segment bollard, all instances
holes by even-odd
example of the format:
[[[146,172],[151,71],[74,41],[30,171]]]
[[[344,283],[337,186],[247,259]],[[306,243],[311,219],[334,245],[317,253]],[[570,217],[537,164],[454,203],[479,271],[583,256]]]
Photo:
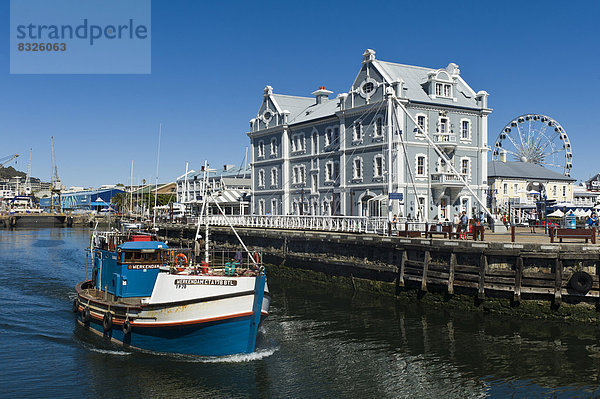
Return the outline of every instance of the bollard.
[[[550,242],[550,243],[554,243],[554,226],[550,226],[549,228]]]

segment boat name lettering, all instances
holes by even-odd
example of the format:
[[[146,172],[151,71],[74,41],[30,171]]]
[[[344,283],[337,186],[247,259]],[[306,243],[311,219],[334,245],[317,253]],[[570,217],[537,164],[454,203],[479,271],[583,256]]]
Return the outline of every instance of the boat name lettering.
[[[161,266],[157,264],[155,265],[139,265],[135,264],[133,265],[128,265],[128,269],[131,270],[150,269],[159,269],[160,267]]]
[[[184,288],[188,285],[208,285],[229,286],[236,286],[238,281],[232,280],[226,280],[222,279],[218,280],[208,279],[194,278],[196,279],[177,279],[173,282],[177,288]]]

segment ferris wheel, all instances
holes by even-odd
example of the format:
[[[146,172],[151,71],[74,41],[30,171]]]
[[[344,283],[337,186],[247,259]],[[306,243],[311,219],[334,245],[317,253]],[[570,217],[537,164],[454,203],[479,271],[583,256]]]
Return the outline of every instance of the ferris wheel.
[[[501,156],[505,155],[512,158],[508,160],[534,163],[563,174],[569,177],[572,167],[572,150],[570,140],[562,126],[552,118],[541,114],[526,114],[515,118],[502,129],[494,145],[492,156],[492,160],[500,160]]]

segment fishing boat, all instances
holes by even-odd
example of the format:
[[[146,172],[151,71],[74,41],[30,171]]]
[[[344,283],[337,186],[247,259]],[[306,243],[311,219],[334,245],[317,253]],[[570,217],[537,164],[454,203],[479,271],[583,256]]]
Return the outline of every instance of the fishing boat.
[[[240,238],[240,250],[230,248],[222,249],[209,245],[208,223],[205,223],[204,252],[199,242],[201,221],[199,217],[194,248],[171,248],[166,242],[160,241],[154,233],[140,233],[133,230],[92,233],[90,247],[92,263],[91,278],[84,281],[77,285],[73,308],[80,325],[122,346],[160,352],[207,356],[219,356],[254,352],[260,323],[268,314],[270,299],[261,254],[248,249]],[[208,213],[207,203],[210,193],[205,194],[203,215]]]
[[[270,298],[260,254],[213,249],[207,262],[197,260],[192,249],[171,248],[151,234],[109,232],[92,234],[92,278],[76,285],[77,296],[72,306],[80,325],[123,346],[162,352],[209,356],[218,356],[254,352],[259,323],[268,315]]]

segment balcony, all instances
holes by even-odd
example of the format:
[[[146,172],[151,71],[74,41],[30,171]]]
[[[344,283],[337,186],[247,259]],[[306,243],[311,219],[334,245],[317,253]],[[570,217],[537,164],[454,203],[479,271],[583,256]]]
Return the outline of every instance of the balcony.
[[[452,173],[444,172],[440,172],[436,173],[431,173],[431,184],[432,188],[460,187],[464,186],[462,182],[458,177]],[[463,179],[468,182],[468,177],[466,174],[462,174]]]
[[[433,135],[433,140],[438,147],[444,151],[449,152],[454,151],[457,145],[457,138],[456,134],[452,133],[441,133]]]

